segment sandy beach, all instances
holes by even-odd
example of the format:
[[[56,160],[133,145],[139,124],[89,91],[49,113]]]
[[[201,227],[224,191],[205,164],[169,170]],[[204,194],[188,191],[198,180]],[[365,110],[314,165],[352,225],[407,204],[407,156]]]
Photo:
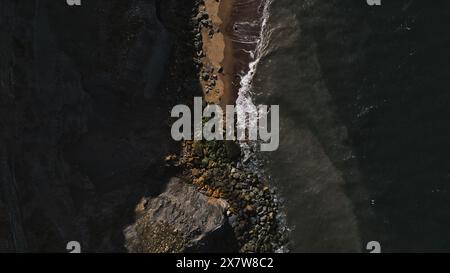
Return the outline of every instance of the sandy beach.
[[[204,5],[200,5],[199,11],[207,13],[212,24],[211,28],[202,28],[203,51],[204,55],[201,59],[202,67],[211,72],[212,76],[207,78],[200,74],[200,80],[205,100],[211,103],[216,103],[222,106],[229,104],[234,104],[235,96],[233,91],[234,63],[233,58],[232,43],[227,31],[234,0],[221,1],[211,0],[205,0]],[[210,81],[214,81],[213,85]]]

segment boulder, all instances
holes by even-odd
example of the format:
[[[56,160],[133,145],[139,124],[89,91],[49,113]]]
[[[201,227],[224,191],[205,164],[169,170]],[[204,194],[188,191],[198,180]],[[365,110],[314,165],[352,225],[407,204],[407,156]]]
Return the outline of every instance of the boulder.
[[[228,158],[231,160],[237,160],[239,157],[241,153],[241,150],[239,144],[233,141],[225,141],[225,145]]]
[[[136,208],[136,222],[124,229],[125,246],[129,252],[138,253],[169,253],[192,252],[232,252],[237,251],[237,245],[231,228],[226,217],[226,211],[229,206],[225,200],[208,197],[200,192],[193,186],[188,184],[177,178],[172,178],[168,184],[165,191],[155,198],[143,198]]]

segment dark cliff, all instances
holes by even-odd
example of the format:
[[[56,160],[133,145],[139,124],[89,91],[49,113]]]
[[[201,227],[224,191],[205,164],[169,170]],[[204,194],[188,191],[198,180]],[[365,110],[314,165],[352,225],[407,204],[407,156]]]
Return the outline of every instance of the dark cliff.
[[[176,151],[178,146],[171,143],[168,115],[169,108],[183,100],[196,90],[191,59],[192,51],[190,44],[189,20],[194,4],[189,1],[132,1],[112,0],[82,1],[81,7],[69,7],[64,0],[5,0],[0,7],[0,251],[65,251],[67,241],[79,241],[84,251],[124,251],[122,229],[132,222],[133,209],[143,195],[155,195],[162,189],[168,175],[160,162],[166,153]]]

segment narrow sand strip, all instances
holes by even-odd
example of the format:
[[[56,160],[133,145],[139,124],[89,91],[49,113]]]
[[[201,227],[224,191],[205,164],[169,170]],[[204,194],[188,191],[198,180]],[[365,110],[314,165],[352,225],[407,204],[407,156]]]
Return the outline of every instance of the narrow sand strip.
[[[213,103],[217,103],[223,106],[227,104],[234,104],[234,100],[232,84],[233,74],[233,62],[231,46],[231,42],[225,31],[233,4],[234,0],[224,0],[220,1],[212,0],[205,0],[203,5],[199,7],[200,11],[205,11],[208,15],[212,23],[212,29],[204,28],[202,30],[203,51],[205,55],[201,60],[205,69],[212,70],[212,76],[215,84],[211,86],[211,79],[205,80],[200,73],[200,80],[206,101]],[[217,81],[213,78],[217,77]]]

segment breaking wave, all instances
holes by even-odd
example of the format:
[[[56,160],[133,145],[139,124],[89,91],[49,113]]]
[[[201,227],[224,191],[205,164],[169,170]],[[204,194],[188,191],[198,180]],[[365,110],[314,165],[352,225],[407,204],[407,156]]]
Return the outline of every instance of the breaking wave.
[[[256,46],[254,50],[249,53],[252,59],[249,63],[247,71],[243,71],[241,75],[240,86],[236,102],[237,116],[237,127],[241,129],[250,128],[257,128],[257,119],[251,118],[247,119],[245,115],[251,115],[258,116],[258,109],[253,100],[254,96],[252,83],[258,68],[260,61],[267,53],[272,32],[268,23],[270,16],[270,7],[273,0],[265,0],[261,2],[262,16],[257,20],[260,27],[259,35],[249,35],[244,37],[240,37],[238,41],[248,43],[254,43]],[[265,173],[264,160],[257,148],[261,144],[257,141],[241,141],[240,144],[243,154],[243,158],[240,164],[240,167],[248,169],[262,177],[268,177],[270,182],[271,177]],[[274,194],[273,201],[279,204],[282,212],[278,214],[279,232],[285,233],[290,231],[288,227],[285,213],[283,207],[283,199]],[[283,246],[276,250],[277,253],[289,252],[287,246]],[[254,26],[255,22],[245,23]],[[239,24],[241,27],[244,23]]]

